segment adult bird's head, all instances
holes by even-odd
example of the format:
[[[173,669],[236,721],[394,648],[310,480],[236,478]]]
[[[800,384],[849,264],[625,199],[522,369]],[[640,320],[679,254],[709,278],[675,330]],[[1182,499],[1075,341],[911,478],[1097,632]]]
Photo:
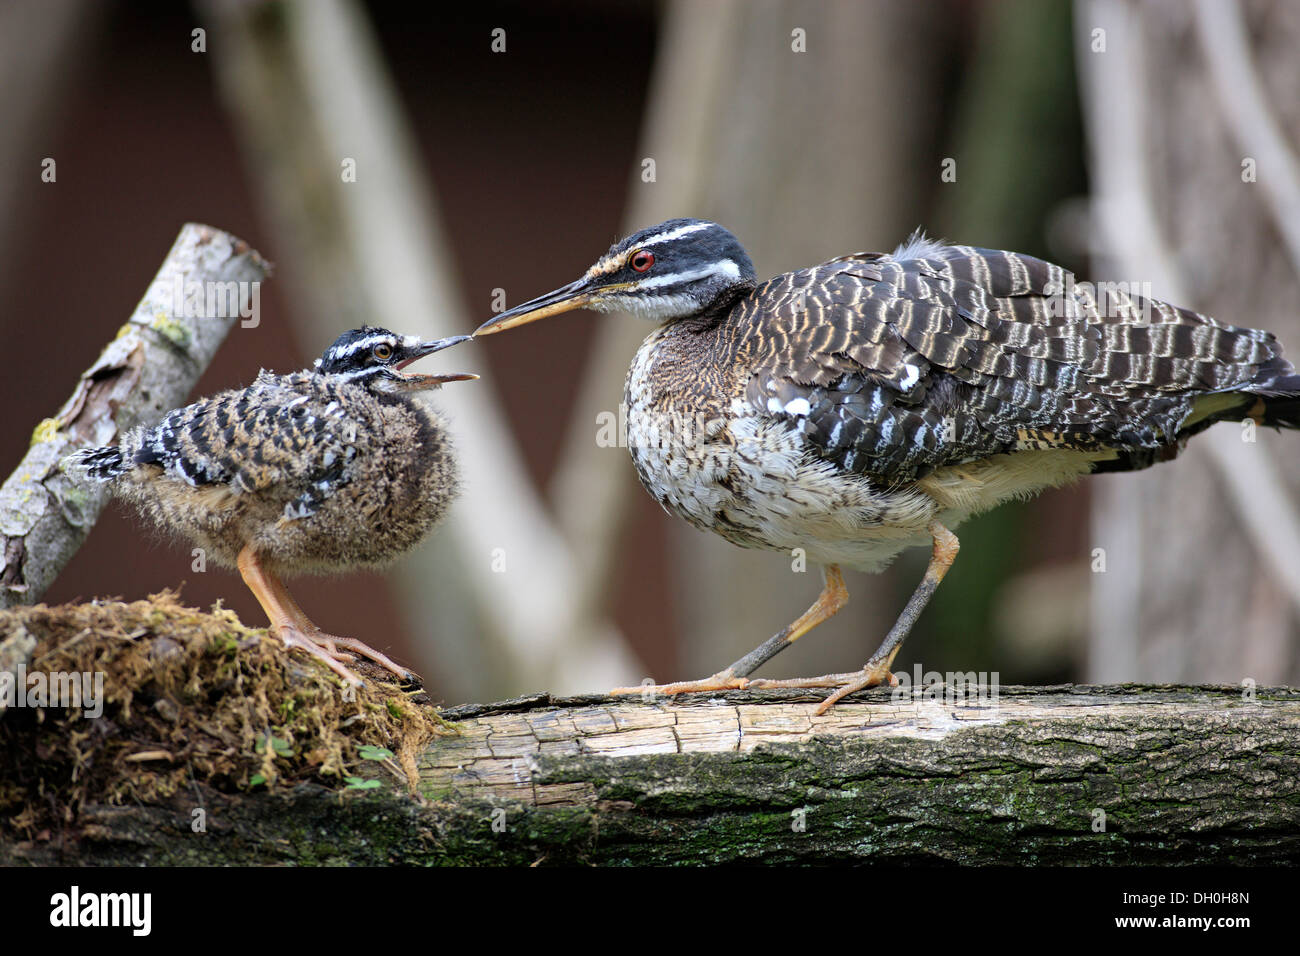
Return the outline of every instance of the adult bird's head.
[[[696,219],[673,219],[636,233],[615,244],[576,281],[499,314],[475,330],[475,336],[494,333],[574,309],[587,308],[602,312],[624,311],[659,323],[705,313],[756,287],[755,269],[748,255],[732,233],[713,222]]]
[[[469,339],[463,335],[428,341],[424,341],[415,336],[404,336],[382,328],[368,326],[343,333],[314,364],[315,371],[378,391],[389,392],[409,392],[435,388],[446,382],[478,379],[478,375],[463,373],[428,375],[403,372],[404,368],[418,359]]]

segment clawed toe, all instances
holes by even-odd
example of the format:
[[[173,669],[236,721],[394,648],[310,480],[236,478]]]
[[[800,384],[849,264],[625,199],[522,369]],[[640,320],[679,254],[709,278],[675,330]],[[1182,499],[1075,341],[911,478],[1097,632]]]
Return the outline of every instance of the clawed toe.
[[[360,686],[365,682],[346,666],[345,662],[352,662],[359,656],[371,660],[404,681],[413,680],[414,676],[410,671],[398,665],[385,655],[356,639],[338,636],[319,631],[308,632],[292,625],[283,625],[277,630],[286,647],[302,649],[325,664],[348,683],[354,686]]]
[[[671,696],[687,693],[714,693],[723,691],[744,689],[750,686],[752,682],[746,678],[734,676],[730,671],[723,671],[708,678],[692,681],[676,682],[664,685],[652,684],[615,688],[610,691],[611,696],[635,694],[649,696]]]
[[[356,639],[327,634],[320,632],[317,637],[321,640],[347,649],[378,664],[402,680],[406,681],[416,679],[414,673],[398,665],[385,655]]]
[[[860,671],[848,676],[852,678],[827,698],[815,711],[816,716],[823,715],[842,699],[858,691],[875,686],[885,685],[892,687],[898,686],[898,678],[890,671],[888,662],[875,665],[869,664]]]
[[[862,689],[880,685],[898,686],[898,679],[891,673],[888,663],[869,664],[860,671],[823,675],[818,677],[785,679],[752,679],[735,676],[729,669],[705,679],[664,684],[650,684],[615,688],[610,691],[611,697],[619,695],[668,696],[689,693],[714,693],[731,690],[758,689],[795,689],[838,688],[817,710],[816,715],[822,715],[843,698]]]
[[[316,636],[308,634],[291,625],[282,625],[276,629],[279,636],[288,649],[299,648],[321,661],[345,681],[356,688],[362,686],[363,680],[347,667],[342,661],[353,660],[352,656],[340,653],[326,642],[319,640]]]

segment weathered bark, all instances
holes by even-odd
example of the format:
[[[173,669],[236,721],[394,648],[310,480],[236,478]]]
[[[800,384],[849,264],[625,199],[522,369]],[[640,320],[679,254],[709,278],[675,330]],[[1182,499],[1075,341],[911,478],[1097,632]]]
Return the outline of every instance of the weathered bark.
[[[814,698],[793,692],[737,693],[686,701],[535,697],[447,712],[461,722],[461,735],[435,740],[420,762],[424,805],[388,787],[361,796],[305,786],[280,794],[236,797],[198,789],[165,806],[89,807],[61,839],[0,847],[0,862],[130,863],[532,863],[905,862],[1117,864],[1229,864],[1300,861],[1300,691],[1296,690],[1124,685],[1002,688],[997,700],[894,700],[882,689],[816,718]],[[206,833],[192,832],[195,808],[205,809]]]
[[[132,316],[89,369],[83,373],[71,397],[57,415],[36,425],[30,450],[0,490],[0,609],[36,602],[84,541],[107,499],[107,490],[75,481],[58,469],[60,460],[82,446],[110,444],[132,426],[156,422],[187,397],[246,305],[253,286],[268,275],[269,265],[241,239],[207,226],[186,224]],[[210,293],[219,295],[226,315],[189,314],[190,308],[175,309],[178,282],[184,307],[188,293],[203,289],[205,304]],[[233,301],[225,299],[226,283],[238,290]]]

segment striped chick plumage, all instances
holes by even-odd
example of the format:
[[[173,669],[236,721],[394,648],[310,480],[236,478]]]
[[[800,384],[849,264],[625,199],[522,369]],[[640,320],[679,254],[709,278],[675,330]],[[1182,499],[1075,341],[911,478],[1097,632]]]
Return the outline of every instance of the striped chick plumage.
[[[320,634],[287,595],[278,577],[293,573],[325,573],[388,564],[416,545],[438,525],[457,492],[457,468],[444,421],[413,393],[472,375],[423,376],[402,374],[400,366],[464,338],[428,342],[369,327],[342,335],[312,369],[285,375],[262,371],[248,388],[225,391],[169,413],[158,425],[133,429],[115,446],[83,450],[71,457],[70,466],[92,479],[111,482],[113,490],[163,530],[193,541],[214,563],[238,567],[279,630],[300,632],[320,646],[328,642],[367,654],[360,642]],[[338,665],[337,647],[326,647],[329,658]],[[333,669],[352,680],[356,678],[340,665]],[[372,659],[390,663],[375,651]]]

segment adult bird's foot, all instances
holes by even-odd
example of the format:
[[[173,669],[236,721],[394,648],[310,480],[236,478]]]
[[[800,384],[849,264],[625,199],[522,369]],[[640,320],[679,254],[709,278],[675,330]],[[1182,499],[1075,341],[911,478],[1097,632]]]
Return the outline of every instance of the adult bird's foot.
[[[869,663],[860,671],[848,673],[829,674],[818,677],[775,680],[763,679],[753,679],[748,682],[749,687],[758,689],[779,688],[821,688],[832,687],[839,688],[816,709],[815,714],[820,717],[843,698],[860,690],[879,685],[897,686],[899,682],[889,669],[890,661],[883,661],[875,664]]]
[[[654,684],[614,688],[609,692],[611,696],[636,694],[650,696],[660,695],[667,696],[696,692],[717,692],[729,690],[744,689],[753,684],[749,679],[735,676],[729,669],[700,680],[679,682],[662,685]]]
[[[702,680],[678,682],[663,685],[651,684],[614,688],[609,692],[611,696],[639,694],[649,696],[661,695],[668,696],[686,693],[715,693],[729,690],[768,689],[839,688],[815,711],[818,716],[824,715],[838,701],[859,690],[878,685],[898,686],[898,680],[890,671],[888,661],[875,664],[869,664],[860,671],[825,675],[807,678],[779,679],[750,678],[738,677],[729,669]]]

